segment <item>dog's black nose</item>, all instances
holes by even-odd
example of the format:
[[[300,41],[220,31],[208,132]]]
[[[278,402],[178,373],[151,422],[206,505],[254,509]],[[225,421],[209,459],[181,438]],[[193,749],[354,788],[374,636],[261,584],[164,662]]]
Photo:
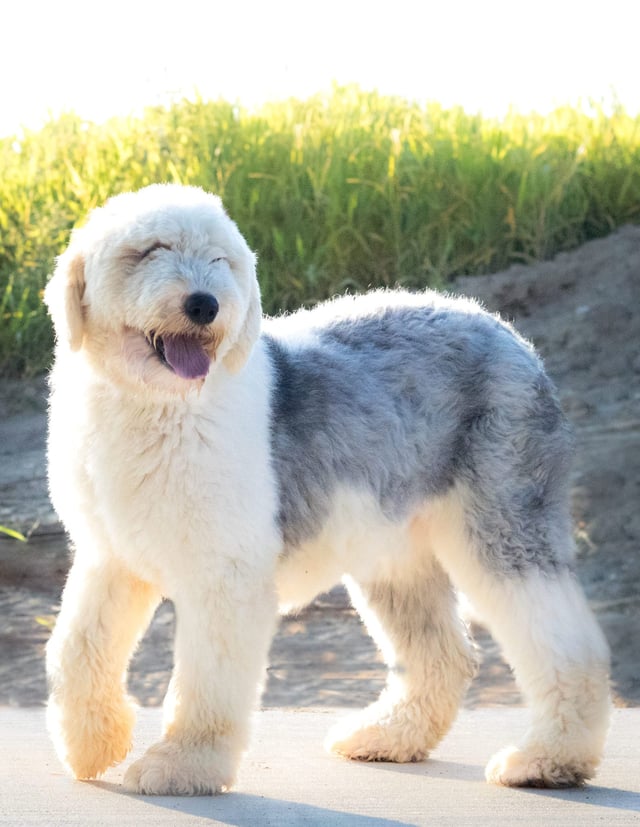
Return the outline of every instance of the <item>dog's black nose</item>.
[[[217,300],[212,294],[201,292],[196,292],[187,297],[184,306],[185,312],[189,319],[196,324],[203,325],[210,324],[215,318],[219,309],[219,305]]]

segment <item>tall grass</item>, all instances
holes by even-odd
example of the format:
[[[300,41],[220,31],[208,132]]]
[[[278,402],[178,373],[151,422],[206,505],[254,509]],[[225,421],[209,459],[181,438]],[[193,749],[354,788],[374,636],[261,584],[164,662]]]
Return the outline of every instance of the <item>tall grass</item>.
[[[70,114],[46,125],[43,130],[0,141],[0,373],[16,375],[40,372],[50,360],[51,332],[41,301],[41,292],[56,255],[64,248],[71,228],[111,194],[161,180],[195,184],[219,193],[258,256],[265,311],[271,313],[309,303],[347,289],[361,290],[373,285],[442,286],[454,275],[479,273],[544,258],[627,222],[640,221],[640,120],[620,110],[610,115],[561,108],[546,118],[513,113],[499,122],[430,104],[425,107],[350,87],[334,89],[332,95],[268,105],[252,113],[223,102],[185,101],[167,109],[149,109],[142,118],[111,121],[98,127]]]

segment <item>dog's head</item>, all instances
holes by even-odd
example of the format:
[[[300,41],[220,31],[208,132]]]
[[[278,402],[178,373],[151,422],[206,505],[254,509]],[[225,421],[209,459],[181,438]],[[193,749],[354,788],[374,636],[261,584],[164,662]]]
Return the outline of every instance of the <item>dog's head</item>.
[[[95,369],[118,381],[183,393],[189,387],[203,382],[214,363],[222,361],[231,372],[242,369],[259,334],[261,311],[254,256],[233,221],[226,214],[219,198],[197,188],[174,185],[152,185],[139,191],[112,197],[105,206],[92,212],[85,226],[74,231],[69,248],[61,255],[44,296],[55,326],[59,348],[83,351]]]

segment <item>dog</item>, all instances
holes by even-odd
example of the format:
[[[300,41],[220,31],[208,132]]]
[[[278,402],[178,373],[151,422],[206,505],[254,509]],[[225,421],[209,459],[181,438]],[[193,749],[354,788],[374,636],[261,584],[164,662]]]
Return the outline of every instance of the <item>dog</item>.
[[[72,540],[74,557],[47,652],[49,731],[63,765],[78,779],[92,779],[125,758],[131,746],[135,709],[124,684],[129,660],[162,595],[174,601],[177,619],[174,667],[164,706],[162,738],[126,770],[124,788],[147,794],[214,794],[231,788],[249,737],[249,716],[259,696],[279,608],[298,609],[342,579],[388,666],[388,681],[377,702],[339,722],[327,735],[327,748],[348,759],[403,762],[424,760],[451,726],[474,670],[472,647],[457,611],[457,591],[463,592],[500,644],[531,707],[531,726],[518,745],[504,748],[487,763],[486,779],[505,786],[579,786],[592,776],[602,755],[610,710],[607,645],[576,580],[568,484],[572,439],[552,384],[533,348],[506,323],[467,299],[390,290],[339,298],[285,317],[262,320],[255,256],[217,197],[192,187],[156,185],[116,196],[91,214],[59,259],[45,295],[57,337],[51,385],[48,455],[51,498]]]

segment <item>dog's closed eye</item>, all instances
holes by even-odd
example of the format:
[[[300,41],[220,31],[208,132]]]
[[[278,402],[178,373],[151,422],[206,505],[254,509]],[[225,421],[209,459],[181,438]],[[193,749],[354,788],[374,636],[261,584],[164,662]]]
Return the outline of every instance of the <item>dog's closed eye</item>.
[[[160,249],[170,250],[172,248],[168,244],[158,241],[155,242],[149,247],[143,251],[138,253],[138,262],[142,261],[153,253]]]

